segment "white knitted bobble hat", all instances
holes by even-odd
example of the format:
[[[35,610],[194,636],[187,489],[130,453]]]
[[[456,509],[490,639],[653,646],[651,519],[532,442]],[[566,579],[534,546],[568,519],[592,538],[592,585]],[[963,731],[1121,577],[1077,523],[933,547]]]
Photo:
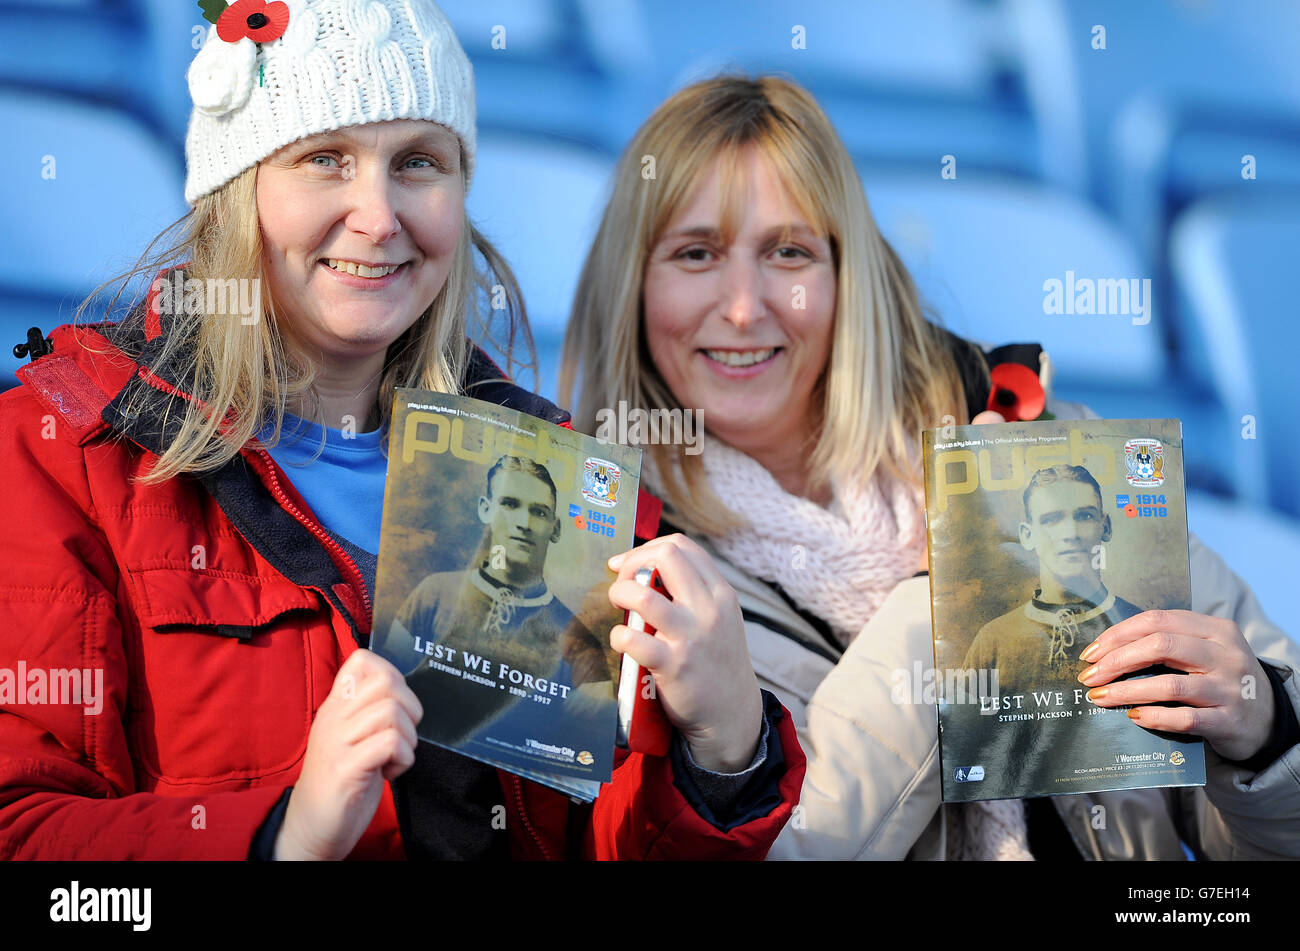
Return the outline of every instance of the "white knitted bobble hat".
[[[431,0],[237,0],[223,8],[223,0],[207,0],[199,5],[214,23],[187,73],[193,108],[186,138],[187,178],[184,198],[191,205],[287,145],[308,136],[344,127],[397,119],[432,120],[458,134],[464,146],[467,184],[473,170],[476,138],[473,70],[446,17]]]

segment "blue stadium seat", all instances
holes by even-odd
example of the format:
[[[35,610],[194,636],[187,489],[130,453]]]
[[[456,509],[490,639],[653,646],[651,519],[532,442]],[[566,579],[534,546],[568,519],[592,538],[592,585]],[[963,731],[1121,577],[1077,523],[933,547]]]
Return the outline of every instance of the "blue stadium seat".
[[[635,126],[623,105],[621,84],[615,83],[595,64],[569,0],[495,0],[486,3],[451,0],[441,5],[471,59],[475,73],[479,127],[485,130],[509,134],[540,134],[565,137],[575,142],[614,154]]]
[[[514,51],[530,57],[544,57],[568,44],[569,24],[566,20],[565,4],[560,0],[484,0],[480,3],[463,0],[446,0],[438,5],[447,16],[463,48],[469,53]]]
[[[1260,107],[1228,109],[1192,104],[1175,105],[1161,98],[1147,97],[1134,100],[1125,107],[1118,120],[1114,154],[1110,166],[1108,193],[1119,220],[1145,251],[1158,260],[1167,240],[1169,223],[1180,210],[1203,196],[1282,185],[1300,187],[1300,109],[1291,114],[1264,111]]]
[[[1220,128],[1223,134],[1249,143],[1275,121],[1284,128],[1300,118],[1300,7],[1291,0],[1253,0],[1248,6],[1229,0],[1142,0],[1007,0],[1042,138],[1045,173],[1050,180],[1089,193],[1105,205],[1122,210],[1118,189],[1152,154],[1173,157],[1172,143],[1183,127]],[[1255,150],[1246,146],[1220,168],[1223,180],[1239,178],[1241,153]],[[1105,49],[1093,49],[1094,28],[1105,28]],[[1241,137],[1232,134],[1244,121],[1257,128]],[[1212,150],[1195,161],[1208,160]]]
[[[1165,313],[1157,300],[1148,312],[1149,323],[1136,313],[1095,315],[1045,313],[1046,281],[1058,280],[1063,295],[1077,299],[1084,280],[1089,281],[1099,303],[1104,295],[1107,310],[1113,309],[1109,289],[1099,282],[1148,278],[1152,272],[1127,239],[1092,206],[1069,194],[1049,187],[977,176],[942,181],[937,173],[927,175],[863,168],[863,182],[877,222],[917,282],[922,298],[955,333],[988,343],[1035,342],[1045,346],[1055,369],[1054,392],[1063,399],[1082,402],[1107,418],[1180,418],[1187,442],[1189,483],[1199,487],[1223,489],[1222,460],[1209,450],[1209,436],[1221,427],[1222,411],[1210,395],[1182,385],[1170,366],[1159,330]],[[1071,272],[1076,294],[1066,291]],[[1113,304],[1123,305],[1118,289]]]
[[[531,324],[537,336],[542,367],[540,392],[553,394],[558,366],[558,341],[562,338],[582,264],[594,237],[610,183],[613,163],[607,156],[563,142],[548,139],[486,134],[480,136],[475,176],[467,203],[469,216],[509,261],[521,284]]]
[[[1187,502],[1189,530],[1220,555],[1231,569],[1250,586],[1270,620],[1294,640],[1300,641],[1300,629],[1292,609],[1295,590],[1295,566],[1300,563],[1300,523],[1257,505],[1229,501],[1189,491]],[[1194,589],[1198,581],[1193,574],[1192,582]]]
[[[831,118],[852,154],[866,160],[915,162],[937,166],[942,155],[954,154],[960,164],[1033,176],[1038,168],[1036,141],[1026,103],[1017,93],[1018,66],[1006,58],[996,7],[967,0],[889,0],[867,4],[813,0],[793,5],[783,0],[759,0],[739,6],[683,0],[645,0],[637,16],[626,18],[648,36],[640,56],[637,47],[628,48],[625,69],[643,76],[658,76],[665,93],[695,80],[727,71],[786,73],[811,90]]]
[[[7,223],[0,241],[0,368],[9,384],[19,363],[10,350],[33,324],[45,331],[69,320],[77,303],[99,283],[133,264],[155,236],[187,211],[183,198],[183,173],[170,150],[128,115],[72,100],[0,86],[0,122],[10,139],[0,154],[0,181],[5,182]]]
[[[955,332],[992,341],[1038,341],[1050,351],[1060,381],[1147,386],[1165,370],[1165,357],[1157,330],[1162,314],[1152,311],[1149,324],[1133,323],[1142,317],[1046,314],[1044,283],[1054,278],[1064,285],[1072,271],[1075,281],[1148,277],[1150,272],[1131,244],[1093,207],[1068,194],[1038,185],[980,176],[941,180],[937,166],[930,175],[862,167],[864,185],[879,227],[907,263],[923,294]]]
[[[540,62],[518,58],[506,53],[477,53],[470,56],[475,73],[479,130],[507,135],[544,136],[567,139],[575,145],[616,155],[631,137],[641,117],[625,108],[623,88],[590,70],[567,65],[563,60]]]
[[[1300,189],[1214,197],[1197,203],[1178,218],[1171,232],[1170,268],[1202,347],[1195,355],[1205,366],[1227,411],[1227,422],[1219,440],[1228,450],[1231,473],[1238,493],[1253,504],[1269,504],[1292,515],[1300,515],[1300,496],[1295,475],[1300,471],[1300,377],[1292,365],[1300,351],[1300,313],[1294,289],[1294,260],[1300,245]],[[1250,419],[1254,421],[1254,438],[1250,438]]]
[[[987,5],[964,0],[877,0],[869,4],[848,4],[834,0],[806,0],[797,4],[776,0],[749,0],[741,5],[680,0],[642,0],[636,23],[648,32],[650,49],[662,70],[676,77],[700,59],[761,58],[773,68],[795,72],[805,69],[837,74],[861,84],[893,86],[936,94],[967,94],[990,96],[995,94],[994,22]],[[597,16],[604,13],[604,4],[594,4]],[[630,63],[629,68],[641,68],[647,64]]]
[[[142,92],[148,96],[147,106],[182,161],[185,134],[192,107],[186,76],[190,65],[198,51],[209,26],[195,0],[134,0],[147,27],[141,37],[152,71],[150,81],[142,86]]]
[[[151,79],[148,59],[143,54],[147,25],[134,18],[131,5],[126,0],[34,1],[0,6],[0,84],[38,87],[106,102],[119,101],[135,105],[140,90],[146,89]]]

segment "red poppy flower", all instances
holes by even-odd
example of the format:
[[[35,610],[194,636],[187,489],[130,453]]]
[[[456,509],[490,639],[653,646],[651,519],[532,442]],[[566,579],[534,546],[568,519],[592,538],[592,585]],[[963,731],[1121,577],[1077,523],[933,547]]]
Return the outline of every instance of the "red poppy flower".
[[[992,387],[986,409],[1000,413],[1007,421],[1034,421],[1044,412],[1046,397],[1038,376],[1030,369],[1020,364],[1004,363],[993,367],[990,374]]]
[[[287,4],[279,0],[272,2],[265,0],[238,0],[223,11],[217,21],[217,33],[222,42],[233,43],[246,37],[257,43],[267,43],[279,39],[287,28],[290,13]]]

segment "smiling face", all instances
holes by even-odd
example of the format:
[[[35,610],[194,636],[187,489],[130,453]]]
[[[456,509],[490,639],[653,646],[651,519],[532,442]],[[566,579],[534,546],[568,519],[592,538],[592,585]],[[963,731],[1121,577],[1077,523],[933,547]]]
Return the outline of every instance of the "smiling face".
[[[703,425],[715,435],[759,460],[803,446],[818,419],[813,392],[828,362],[835,311],[836,277],[830,241],[815,231],[757,149],[749,146],[737,157],[743,189],[736,197],[733,235],[724,234],[723,163],[716,158],[650,251],[643,286],[646,340],[655,367],[681,406],[703,410]]]
[[[1110,519],[1103,513],[1099,493],[1091,484],[1079,481],[1061,480],[1039,485],[1032,490],[1027,501],[1029,521],[1019,526],[1022,546],[1037,553],[1045,595],[1052,584],[1079,597],[1090,597],[1101,587],[1100,571],[1093,567],[1094,546],[1110,539]]]
[[[417,321],[446,284],[464,222],[464,193],[459,138],[447,129],[430,121],[402,120],[346,128],[295,142],[261,163],[257,177],[257,207],[262,232],[264,266],[278,313],[308,345],[318,348],[327,362],[382,357],[388,346]]]
[[[556,500],[552,489],[538,477],[517,469],[501,468],[492,475],[488,495],[479,499],[478,512],[479,520],[489,528],[490,541],[489,573],[501,580],[525,586],[541,576],[549,544],[559,539],[560,524],[555,511]],[[504,553],[505,570],[495,569],[497,552]]]

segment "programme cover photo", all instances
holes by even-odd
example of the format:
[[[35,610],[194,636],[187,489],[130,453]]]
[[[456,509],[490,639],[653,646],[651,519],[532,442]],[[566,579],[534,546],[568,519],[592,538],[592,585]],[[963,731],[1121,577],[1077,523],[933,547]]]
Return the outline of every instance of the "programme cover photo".
[[[1127,717],[1125,708],[1102,708],[1089,701],[1077,676],[1088,667],[1078,655],[1109,627],[1144,610],[1190,608],[1190,588],[1181,427],[1177,420],[1059,420],[925,430],[923,443],[943,798],[953,802],[1205,783],[1203,741],[1145,730]],[[1170,671],[1156,666],[1130,676],[1148,676]]]
[[[607,591],[615,576],[605,565],[609,556],[631,549],[640,466],[640,450],[609,444],[495,404],[429,391],[399,388],[393,412],[371,649],[390,660],[406,677],[425,710],[418,728],[420,738],[589,800],[611,776],[615,739],[619,657],[608,645],[609,630],[624,618],[608,601]]]

